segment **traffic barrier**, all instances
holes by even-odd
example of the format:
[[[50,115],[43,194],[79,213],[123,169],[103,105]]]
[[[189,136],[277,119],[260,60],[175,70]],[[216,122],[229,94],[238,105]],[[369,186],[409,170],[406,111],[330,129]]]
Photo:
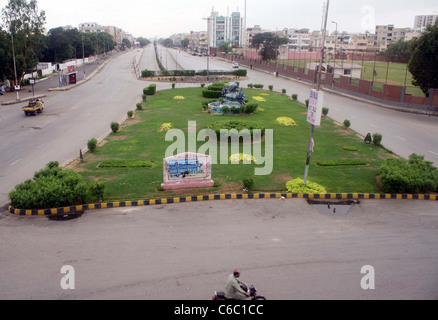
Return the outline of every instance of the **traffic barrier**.
[[[79,205],[67,207],[47,209],[16,209],[9,205],[8,211],[14,215],[23,216],[55,216],[82,213],[87,210],[92,210],[109,208],[128,207],[159,205],[181,203],[204,201],[224,200],[257,199],[309,199],[332,200],[364,200],[371,199],[394,200],[427,200],[438,201],[438,195],[420,194],[381,194],[359,193],[314,194],[282,193],[250,193],[248,194],[220,194],[169,198],[129,201],[109,202]]]

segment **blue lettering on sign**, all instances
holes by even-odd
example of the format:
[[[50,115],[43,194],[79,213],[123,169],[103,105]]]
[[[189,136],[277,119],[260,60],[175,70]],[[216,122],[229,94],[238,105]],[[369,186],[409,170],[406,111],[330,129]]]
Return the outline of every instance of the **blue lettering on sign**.
[[[170,178],[183,178],[187,177],[191,175],[196,175],[204,173],[201,169],[202,165],[203,164],[200,164],[198,159],[179,159],[177,160],[169,160],[168,163],[169,172]]]

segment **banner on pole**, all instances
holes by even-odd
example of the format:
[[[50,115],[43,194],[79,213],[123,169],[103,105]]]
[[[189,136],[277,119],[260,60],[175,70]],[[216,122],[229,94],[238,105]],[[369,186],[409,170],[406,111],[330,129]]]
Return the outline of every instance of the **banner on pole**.
[[[307,120],[309,123],[315,126],[320,126],[321,122],[322,111],[323,105],[323,92],[312,89],[310,95],[308,111]]]

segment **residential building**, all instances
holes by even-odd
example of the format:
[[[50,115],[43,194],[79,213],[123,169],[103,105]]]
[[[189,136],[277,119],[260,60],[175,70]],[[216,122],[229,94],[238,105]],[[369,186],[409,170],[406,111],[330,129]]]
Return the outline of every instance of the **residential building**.
[[[417,38],[421,37],[422,34],[424,29],[420,28],[415,28],[413,29],[407,29],[405,35],[405,41],[409,41],[415,38]]]
[[[268,31],[262,29],[260,26],[261,25],[254,25],[256,26],[247,28],[246,33],[247,33],[246,38],[246,46],[248,47],[252,46],[252,41],[255,35],[258,34],[263,33]]]
[[[415,29],[420,29],[425,28],[430,25],[434,25],[438,24],[438,15],[419,15],[415,17],[414,26]]]
[[[181,33],[170,36],[170,39],[172,39],[175,46],[181,46],[181,41],[185,39],[189,40],[188,47],[187,49],[191,51],[192,52],[196,52],[203,53],[208,51],[207,46],[207,32],[205,31],[192,31],[189,33]]]
[[[394,43],[400,40],[404,40],[405,39],[406,31],[407,28],[395,28],[394,25],[378,25],[376,27],[375,44],[380,47],[380,50],[386,50],[390,44]]]
[[[135,40],[133,36],[125,32],[120,28],[113,26],[102,26],[95,22],[88,22],[84,23],[80,23],[79,26],[79,30],[80,32],[89,33],[99,33],[104,32],[109,33],[117,44],[121,44],[124,38],[128,39],[131,43],[135,43]]]
[[[239,12],[232,12],[231,16],[227,17],[219,16],[218,12],[212,11],[210,16],[208,19],[208,31],[209,46],[212,48],[216,48],[225,42],[230,42],[232,46],[239,47],[243,47],[243,41],[244,37],[243,32],[243,19]]]

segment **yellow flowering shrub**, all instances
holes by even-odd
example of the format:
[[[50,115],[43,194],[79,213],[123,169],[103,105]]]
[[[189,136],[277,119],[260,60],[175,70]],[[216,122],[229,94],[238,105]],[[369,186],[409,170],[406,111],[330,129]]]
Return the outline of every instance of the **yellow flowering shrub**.
[[[323,194],[327,193],[325,188],[322,186],[318,184],[313,182],[307,181],[306,185],[304,185],[304,180],[299,178],[294,180],[286,182],[286,187],[288,191],[292,193],[307,194]]]
[[[253,99],[259,102],[266,102],[266,99],[260,96],[254,96]]]
[[[278,119],[277,117],[277,122],[278,122],[283,125],[286,126],[296,126],[297,124],[294,119],[287,117],[279,117]]]
[[[229,160],[232,162],[242,162],[246,161],[249,162],[255,161],[255,160],[253,156],[246,154],[241,153],[237,154],[234,154],[229,157]]]
[[[185,100],[185,97],[183,96],[176,96],[175,95],[174,100]]]
[[[159,131],[162,132],[166,132],[172,129],[172,124],[170,123],[163,123],[161,126]]]

